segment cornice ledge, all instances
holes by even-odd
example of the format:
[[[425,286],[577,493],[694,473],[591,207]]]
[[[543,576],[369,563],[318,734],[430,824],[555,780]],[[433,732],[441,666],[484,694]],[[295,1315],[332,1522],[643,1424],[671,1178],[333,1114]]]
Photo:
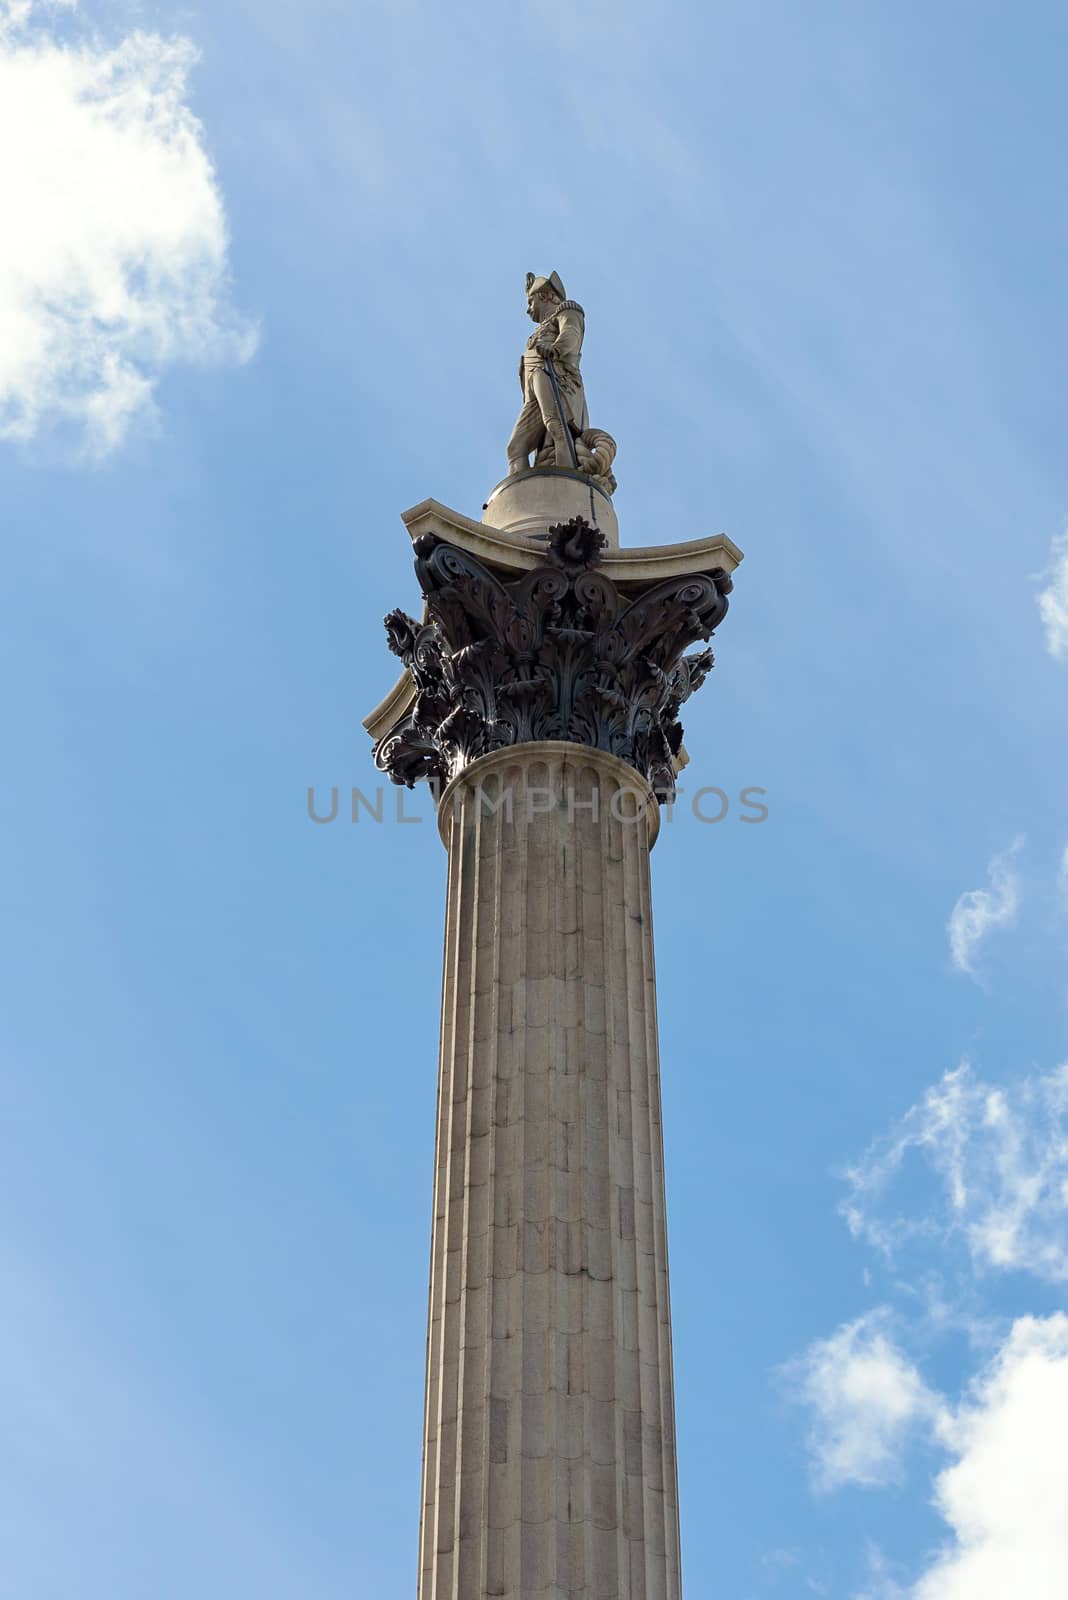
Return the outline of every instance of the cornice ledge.
[[[544,564],[548,540],[535,542],[528,537],[509,534],[460,513],[430,497],[401,514],[412,541],[428,533],[457,546],[498,571],[525,572]],[[745,557],[737,545],[724,533],[693,540],[643,547],[627,547],[603,552],[599,569],[614,583],[624,588],[683,576],[705,574],[720,568],[732,574]]]

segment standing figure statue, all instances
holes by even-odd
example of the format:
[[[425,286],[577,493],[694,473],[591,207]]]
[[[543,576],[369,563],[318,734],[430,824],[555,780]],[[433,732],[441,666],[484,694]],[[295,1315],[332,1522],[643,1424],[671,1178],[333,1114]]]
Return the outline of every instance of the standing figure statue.
[[[538,326],[529,338],[519,369],[524,402],[507,448],[510,474],[528,469],[533,451],[535,468],[568,469],[593,478],[610,494],[617,485],[611,471],[617,444],[608,434],[590,427],[580,367],[585,321],[582,306],[567,297],[558,273],[542,277],[526,273],[527,313]]]

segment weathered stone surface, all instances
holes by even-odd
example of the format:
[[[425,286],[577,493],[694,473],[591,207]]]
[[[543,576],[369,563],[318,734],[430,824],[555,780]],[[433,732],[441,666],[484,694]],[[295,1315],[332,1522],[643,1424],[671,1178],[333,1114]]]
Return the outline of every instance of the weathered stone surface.
[[[572,743],[529,742],[481,756],[442,795],[438,816],[449,864],[429,1320],[419,1600],[680,1600],[680,1564],[663,1164],[649,865],[659,812],[649,785],[618,757]]]
[[[674,793],[675,759],[683,742],[679,710],[714,665],[711,650],[684,654],[697,640],[707,641],[726,612],[732,579],[724,568],[688,573],[624,593],[598,568],[603,536],[580,516],[550,531],[544,563],[510,581],[459,547],[427,534],[416,540],[416,571],[425,599],[425,622],[395,611],[385,620],[390,647],[404,662],[417,691],[411,709],[376,742],[375,761],[396,782],[411,785],[420,778],[447,783],[470,762],[494,750],[531,741],[554,739],[571,741],[618,756],[636,769],[663,798]]]

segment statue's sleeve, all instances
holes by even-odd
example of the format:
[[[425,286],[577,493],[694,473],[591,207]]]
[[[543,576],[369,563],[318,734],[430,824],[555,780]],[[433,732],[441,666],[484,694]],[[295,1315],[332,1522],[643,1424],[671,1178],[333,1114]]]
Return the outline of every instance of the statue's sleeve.
[[[584,317],[578,306],[562,309],[558,314],[559,331],[553,345],[553,352],[562,357],[577,358],[581,349],[584,331]]]

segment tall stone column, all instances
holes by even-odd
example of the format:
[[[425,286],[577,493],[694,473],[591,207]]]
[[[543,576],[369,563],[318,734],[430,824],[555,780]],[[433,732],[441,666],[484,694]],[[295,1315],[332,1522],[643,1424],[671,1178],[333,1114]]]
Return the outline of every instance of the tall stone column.
[[[385,623],[406,675],[368,720],[379,768],[403,784],[425,777],[440,786],[439,825],[449,856],[427,1365],[419,1600],[679,1600],[681,1583],[671,1339],[649,859],[659,822],[658,796],[671,796],[683,754],[679,709],[712,668],[711,650],[685,653],[722,620],[739,552],[726,539],[606,554],[602,534],[580,515],[549,529],[543,546],[426,503],[408,515],[425,609],[422,621],[395,611]]]
[[[485,755],[464,770],[442,797],[440,827],[450,853],[428,1351],[420,1600],[489,1596],[630,1597],[677,1600],[680,1572],[667,1253],[648,849],[658,826],[657,803],[647,783],[617,757],[567,743],[537,742]]]

